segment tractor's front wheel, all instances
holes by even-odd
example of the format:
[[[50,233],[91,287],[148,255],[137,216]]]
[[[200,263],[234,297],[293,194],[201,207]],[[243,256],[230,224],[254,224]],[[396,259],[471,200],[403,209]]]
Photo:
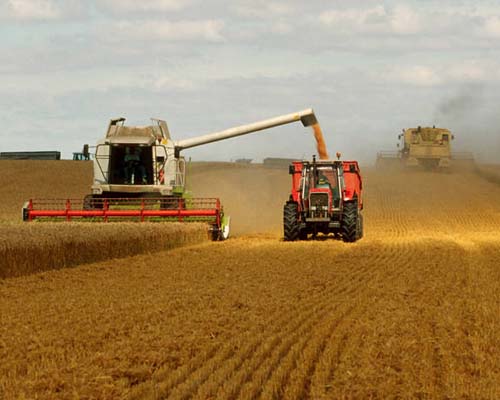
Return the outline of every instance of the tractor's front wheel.
[[[284,231],[284,241],[294,241],[298,239],[299,235],[299,231],[298,208],[297,203],[291,202],[287,202],[284,207],[283,223]]]
[[[344,203],[342,219],[341,226],[341,230],[342,238],[344,242],[354,242],[360,238],[360,234],[362,221],[360,221],[360,215],[358,209],[358,205],[356,201]]]

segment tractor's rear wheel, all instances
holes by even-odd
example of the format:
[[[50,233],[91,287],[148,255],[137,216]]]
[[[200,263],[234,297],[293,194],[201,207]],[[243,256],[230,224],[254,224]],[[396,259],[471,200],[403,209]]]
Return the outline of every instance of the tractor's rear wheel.
[[[294,241],[298,239],[299,235],[298,207],[297,203],[291,202],[285,203],[284,210],[283,222],[284,230],[284,241]]]
[[[344,242],[355,242],[359,237],[359,231],[360,226],[359,217],[358,206],[356,201],[352,202],[346,202],[344,205],[342,218],[341,229],[342,238]]]

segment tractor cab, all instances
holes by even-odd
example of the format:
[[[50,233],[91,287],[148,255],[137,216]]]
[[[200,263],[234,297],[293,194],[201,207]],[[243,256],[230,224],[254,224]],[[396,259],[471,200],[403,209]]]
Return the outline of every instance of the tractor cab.
[[[305,208],[309,210],[312,218],[318,217],[329,218],[333,210],[340,208],[340,194],[342,192],[338,189],[342,186],[342,164],[336,161],[320,162],[313,161],[312,163],[304,163],[304,167],[302,170],[302,197]]]

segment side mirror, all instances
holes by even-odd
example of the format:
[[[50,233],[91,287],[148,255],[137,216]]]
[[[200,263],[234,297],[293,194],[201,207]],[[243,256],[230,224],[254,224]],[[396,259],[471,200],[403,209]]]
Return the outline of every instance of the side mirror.
[[[293,174],[295,173],[295,169],[294,165],[289,165],[289,174]]]

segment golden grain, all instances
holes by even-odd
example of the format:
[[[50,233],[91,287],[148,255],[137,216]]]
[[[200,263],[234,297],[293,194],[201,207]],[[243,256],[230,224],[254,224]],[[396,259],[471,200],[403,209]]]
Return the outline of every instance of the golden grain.
[[[282,398],[286,399],[375,398],[459,398],[500,399],[499,311],[500,307],[500,187],[474,174],[438,174],[430,173],[384,174],[366,171],[366,237],[354,245],[330,240],[290,243],[280,241],[279,222],[272,218],[262,222],[272,233],[243,236],[223,243],[210,243],[103,262],[0,281],[0,392],[6,398],[119,398],[142,399],[168,398],[227,399]],[[252,168],[224,172],[228,167],[212,166],[203,180],[203,171],[196,171],[191,184],[230,177],[241,171],[244,182],[227,182],[222,186],[225,197],[235,190],[239,199],[253,199]],[[286,177],[271,171],[264,179],[278,199]],[[245,207],[275,207],[266,195],[244,204],[235,213],[245,215]],[[257,166],[253,172],[267,173]]]

